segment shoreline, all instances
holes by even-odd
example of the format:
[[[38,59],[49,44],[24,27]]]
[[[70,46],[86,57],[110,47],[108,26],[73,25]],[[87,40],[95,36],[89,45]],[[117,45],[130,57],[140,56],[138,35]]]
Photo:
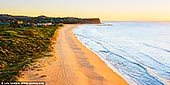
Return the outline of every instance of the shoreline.
[[[97,74],[101,75],[104,79],[105,80],[106,80],[104,83],[104,85],[108,85],[112,84],[119,85],[128,85],[128,84],[121,76],[116,73],[110,68],[109,67],[100,57],[91,50],[81,43],[76,36],[72,33],[72,35],[71,35],[74,39],[74,40],[78,46],[78,47],[82,47],[80,48],[85,52],[87,53],[84,54],[88,61],[88,62],[94,66],[94,70]],[[74,29],[76,28],[72,28],[71,31]]]
[[[76,85],[113,85],[111,84],[120,85],[128,85],[128,83],[121,77],[105,64],[103,60],[98,56],[82,44],[73,33],[72,30],[76,28],[79,25],[64,25],[64,27],[60,28],[57,33],[59,35],[57,36],[56,37],[57,41],[55,46],[56,51],[53,52],[54,56],[48,58],[39,64],[41,64],[45,66],[41,68],[41,71],[34,70],[30,70],[22,73],[25,75],[21,78],[19,78],[19,81],[24,81],[22,80],[31,81],[46,81],[47,85],[67,85],[71,84]],[[41,76],[45,75],[44,76],[44,77]]]

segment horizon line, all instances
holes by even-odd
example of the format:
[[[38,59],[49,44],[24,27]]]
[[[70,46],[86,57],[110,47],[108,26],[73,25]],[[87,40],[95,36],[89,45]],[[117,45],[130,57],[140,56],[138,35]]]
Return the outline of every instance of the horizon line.
[[[33,17],[44,16],[48,17],[52,17],[59,18],[57,17],[64,18],[70,17],[77,18],[83,18],[81,19],[86,18],[99,18],[101,22],[170,22],[170,20],[132,20],[134,19],[130,20],[103,20],[99,17],[80,17],[76,16],[78,17],[74,16],[49,16],[44,14],[40,14],[35,16],[35,15],[24,14],[20,14],[6,13],[0,13],[0,15],[5,15],[18,16],[22,16]]]

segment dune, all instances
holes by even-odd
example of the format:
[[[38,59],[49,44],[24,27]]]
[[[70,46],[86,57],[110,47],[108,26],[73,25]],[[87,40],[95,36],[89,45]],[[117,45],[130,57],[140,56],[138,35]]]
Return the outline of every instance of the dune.
[[[38,68],[26,71],[23,72],[21,78],[20,76],[19,81],[43,81],[48,85],[128,85],[128,83],[121,77],[110,69],[98,56],[88,49],[83,45],[80,42],[72,32],[72,30],[78,26],[79,25],[63,25],[65,26],[56,31],[55,35],[55,38],[53,42],[54,47],[53,56],[40,59],[37,62],[33,63],[33,66],[37,66]]]

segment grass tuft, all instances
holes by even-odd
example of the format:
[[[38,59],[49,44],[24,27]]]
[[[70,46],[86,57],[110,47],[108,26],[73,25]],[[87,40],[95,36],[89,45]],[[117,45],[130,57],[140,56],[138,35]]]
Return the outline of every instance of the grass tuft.
[[[48,56],[46,54],[51,51],[50,48],[51,45],[50,40],[54,34],[54,33],[57,28],[56,26],[51,26],[47,28],[37,28],[39,27],[33,28],[0,28],[0,81],[17,81],[17,75],[18,77],[20,73],[19,73],[23,68],[31,63],[36,59]]]

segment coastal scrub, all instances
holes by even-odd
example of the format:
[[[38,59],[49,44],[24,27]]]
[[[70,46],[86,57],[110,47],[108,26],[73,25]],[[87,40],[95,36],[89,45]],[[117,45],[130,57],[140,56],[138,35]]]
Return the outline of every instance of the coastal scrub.
[[[32,28],[31,27],[25,28],[10,28],[12,27],[4,28],[0,27],[0,81],[16,81],[18,75],[19,76],[19,71],[23,70],[23,66],[24,67],[35,61],[35,59],[50,56],[50,48],[51,44],[50,42],[53,35],[58,26],[51,26],[42,28],[38,27]]]

